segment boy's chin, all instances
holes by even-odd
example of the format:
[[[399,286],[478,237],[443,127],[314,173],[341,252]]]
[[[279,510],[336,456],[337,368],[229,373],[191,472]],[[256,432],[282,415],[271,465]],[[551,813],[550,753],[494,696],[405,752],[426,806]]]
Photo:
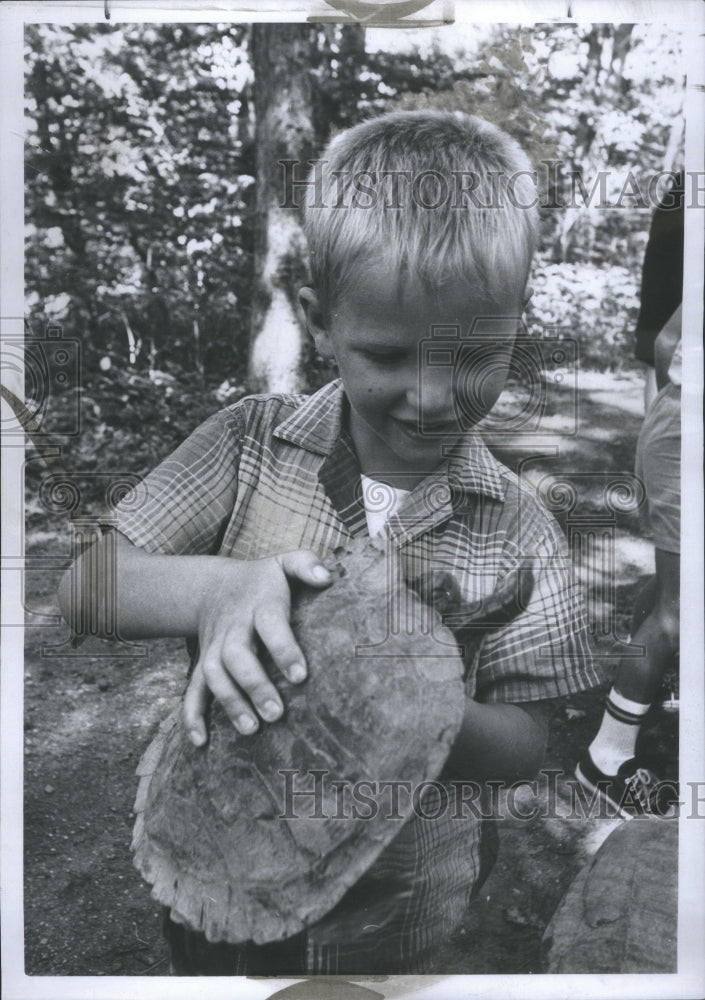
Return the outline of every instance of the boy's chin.
[[[402,427],[396,427],[394,438],[394,452],[411,466],[416,466],[420,472],[426,473],[432,471],[464,437],[465,431],[456,431],[452,433],[440,433],[436,434],[407,430]]]

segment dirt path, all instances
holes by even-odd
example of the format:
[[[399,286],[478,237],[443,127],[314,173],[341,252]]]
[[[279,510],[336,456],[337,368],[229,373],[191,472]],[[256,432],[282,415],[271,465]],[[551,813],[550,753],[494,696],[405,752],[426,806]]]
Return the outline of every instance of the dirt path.
[[[103,642],[77,651],[46,649],[66,641],[67,633],[63,626],[38,627],[39,616],[30,614],[25,663],[25,922],[27,974],[39,975],[165,975],[168,967],[159,929],[158,910],[131,863],[130,846],[136,765],[157,724],[178,702],[187,663],[180,640],[154,641],[140,651],[145,655],[119,656]],[[603,820],[577,821],[553,817],[502,821],[500,858],[458,934],[438,957],[439,972],[522,973],[541,971],[541,937],[548,920],[585,857],[595,849],[610,827]],[[640,383],[634,378],[606,384],[604,379],[581,393],[581,431],[556,460],[549,457],[544,468],[595,470],[596,482],[604,472],[629,470],[638,426]],[[588,743],[599,721],[604,687],[555,704],[547,767],[571,773],[577,753]],[[628,612],[635,588],[649,570],[650,552],[632,515],[617,516],[617,586],[600,590],[599,602],[611,601],[619,635],[626,635]],[[653,710],[640,741],[649,762],[667,778],[677,773],[677,716]],[[45,517],[37,520],[27,539],[27,555],[60,561],[69,557],[66,527]],[[28,574],[28,605],[37,612],[54,612],[57,569]],[[607,684],[615,660],[607,656],[599,661]],[[564,799],[568,793],[561,778],[557,796]],[[588,509],[594,501],[591,493],[583,499]],[[542,472],[541,462],[533,464],[535,476]],[[609,638],[599,647],[606,652]]]

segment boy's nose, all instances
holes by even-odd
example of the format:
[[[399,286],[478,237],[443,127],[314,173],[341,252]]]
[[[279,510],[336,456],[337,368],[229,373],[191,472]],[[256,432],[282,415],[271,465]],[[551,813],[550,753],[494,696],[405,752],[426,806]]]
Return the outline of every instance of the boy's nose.
[[[422,419],[430,423],[436,421],[452,419],[453,414],[452,371],[450,367],[436,368],[422,367],[408,393],[409,402]]]

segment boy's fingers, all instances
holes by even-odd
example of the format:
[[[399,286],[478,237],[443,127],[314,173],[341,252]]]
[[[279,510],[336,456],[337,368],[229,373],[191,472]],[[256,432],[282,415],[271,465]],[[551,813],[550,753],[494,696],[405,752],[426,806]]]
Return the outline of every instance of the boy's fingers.
[[[206,668],[206,678],[215,696],[223,705],[232,721],[241,732],[252,732],[251,720],[248,725],[247,714],[252,715],[252,708],[240,693],[240,689],[248,696],[252,704],[264,721],[273,722],[282,715],[283,707],[279,693],[259,661],[247,644],[240,640],[231,638],[224,646],[221,654],[223,669],[214,669],[212,681]],[[255,717],[255,729],[258,722]]]
[[[208,699],[208,688],[197,664],[193,673],[184,696],[182,708],[183,720],[188,732],[189,738],[195,746],[203,746],[207,739],[207,735],[204,717]]]
[[[306,665],[305,658],[293,635],[289,621],[289,608],[282,604],[258,609],[255,615],[255,628],[260,638],[276,665],[290,682],[299,683],[306,678]]]
[[[256,731],[258,727],[257,717],[252,707],[234,683],[221,662],[220,657],[205,657],[202,662],[201,666],[206,685],[214,697],[222,706],[234,726],[243,734],[250,734]]]
[[[319,557],[310,550],[296,550],[276,557],[288,577],[294,577],[312,586],[324,586],[329,584],[332,579],[330,571],[323,565]]]

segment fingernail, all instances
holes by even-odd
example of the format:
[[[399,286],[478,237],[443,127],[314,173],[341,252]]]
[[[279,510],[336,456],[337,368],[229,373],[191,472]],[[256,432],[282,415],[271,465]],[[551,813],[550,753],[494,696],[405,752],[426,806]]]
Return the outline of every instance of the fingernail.
[[[282,711],[282,706],[273,700],[269,700],[262,705],[261,713],[264,718],[269,721],[272,721],[280,716]]]
[[[302,664],[298,663],[293,665],[290,667],[289,674],[290,678],[293,683],[299,683],[306,679],[306,667]]]
[[[237,717],[236,722],[237,728],[244,733],[250,733],[257,729],[257,721],[248,715],[242,715]]]
[[[327,582],[330,578],[330,573],[323,565],[319,565],[314,567],[312,571],[312,575],[315,580],[321,582]]]
[[[205,734],[197,730],[193,729],[189,731],[189,737],[191,741],[196,747],[201,747],[206,741]]]

